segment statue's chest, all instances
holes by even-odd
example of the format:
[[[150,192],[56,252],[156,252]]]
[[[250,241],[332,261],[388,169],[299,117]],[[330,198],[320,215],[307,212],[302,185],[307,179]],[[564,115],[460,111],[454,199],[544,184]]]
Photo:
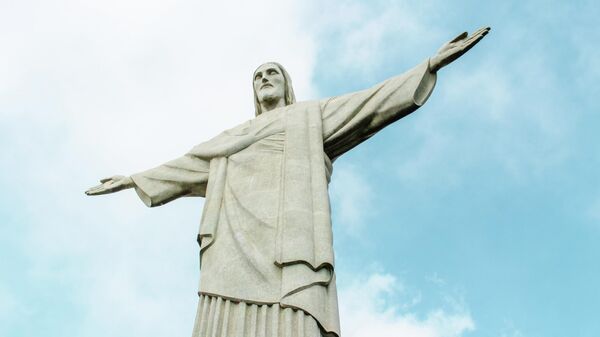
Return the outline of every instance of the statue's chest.
[[[282,182],[283,176],[282,171],[285,134],[281,132],[269,136],[262,139],[243,150],[229,157],[227,166],[226,203],[233,207],[239,207],[268,223],[275,224],[278,216]]]

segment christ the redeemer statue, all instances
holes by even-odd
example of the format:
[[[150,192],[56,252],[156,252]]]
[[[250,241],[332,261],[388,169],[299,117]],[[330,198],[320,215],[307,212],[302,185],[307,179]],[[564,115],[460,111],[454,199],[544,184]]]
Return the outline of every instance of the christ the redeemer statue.
[[[295,336],[299,337],[340,336],[328,185],[332,171],[332,162],[386,126],[411,113],[424,104],[435,86],[437,71],[468,51],[488,33],[489,28],[483,28],[470,35],[463,33],[444,45],[436,54],[409,71],[363,91],[315,101],[296,102],[289,76],[281,65],[271,62],[258,66],[253,78],[256,117],[194,147],[185,155],[155,168],[128,177],[116,176],[101,180],[101,185],[89,189],[85,194],[98,195],[133,188],[148,207],[159,206],[184,196],[206,197],[198,238],[201,254],[201,274],[198,309],[192,337]]]

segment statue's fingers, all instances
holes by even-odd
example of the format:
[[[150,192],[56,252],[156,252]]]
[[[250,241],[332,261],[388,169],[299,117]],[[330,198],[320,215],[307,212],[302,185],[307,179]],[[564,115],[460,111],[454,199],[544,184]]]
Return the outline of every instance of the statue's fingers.
[[[486,35],[490,32],[490,28],[488,27],[487,27],[483,29],[479,32],[478,31],[478,35],[481,35],[482,37]]]
[[[466,42],[470,40],[478,37],[487,35],[489,31],[489,27],[484,27],[486,28],[480,28],[480,29],[476,31],[464,41]]]
[[[483,29],[481,29],[475,32],[467,38],[465,40],[461,41],[462,45],[465,46],[469,44],[487,34],[488,31]]]
[[[456,43],[468,37],[468,33],[467,32],[463,32],[451,40],[447,42],[438,50],[438,54],[441,53],[448,51],[448,50],[456,47],[460,48],[460,44]]]
[[[479,42],[484,36],[488,34],[489,30],[483,30],[483,31],[470,37],[466,40],[464,42],[464,48],[470,48]]]
[[[87,195],[100,195],[112,193],[115,190],[112,188],[106,188],[106,187],[101,185],[101,186],[96,187],[91,189],[87,191],[86,192]]]
[[[107,177],[109,178],[104,178],[100,179],[100,183],[102,183],[102,184],[107,182],[113,180],[113,177]]]
[[[483,37],[484,36],[479,35],[477,36],[473,36],[475,37],[468,39],[470,40],[465,41],[462,47],[464,49],[470,48],[480,41]]]
[[[93,190],[101,188],[103,188],[104,185],[102,184],[98,184],[100,185],[96,185],[88,189],[89,190]]]
[[[461,51],[461,55],[467,52],[477,44],[483,37],[484,36],[480,36],[477,38],[472,40],[468,43],[466,43],[462,46]]]
[[[461,40],[467,37],[468,35],[468,33],[466,32],[462,32],[462,33],[458,35],[448,43],[453,43]]]
[[[90,195],[95,195],[102,191],[104,189],[100,186],[96,186],[91,188],[86,191],[85,190],[85,194]]]
[[[480,28],[475,31],[470,35],[473,36],[480,34],[484,32],[488,32],[490,29],[490,27],[483,27],[481,28]]]

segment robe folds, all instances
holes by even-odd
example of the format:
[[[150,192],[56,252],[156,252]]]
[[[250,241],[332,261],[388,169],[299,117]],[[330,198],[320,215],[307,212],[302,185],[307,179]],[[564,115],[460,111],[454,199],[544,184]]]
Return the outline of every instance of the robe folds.
[[[147,206],[158,206],[183,196],[206,196],[198,238],[201,254],[201,275],[199,294],[231,301],[262,305],[273,305],[300,310],[315,319],[323,335],[340,336],[335,279],[333,245],[328,187],[334,160],[388,125],[414,111],[426,101],[434,87],[436,79],[426,61],[409,71],[366,90],[322,100],[296,103],[266,112],[195,147],[183,156],[153,169],[132,176],[138,195]]]

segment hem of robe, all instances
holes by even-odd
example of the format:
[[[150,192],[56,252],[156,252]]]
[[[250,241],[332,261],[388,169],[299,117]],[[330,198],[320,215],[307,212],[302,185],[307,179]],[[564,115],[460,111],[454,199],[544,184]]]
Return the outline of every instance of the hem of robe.
[[[316,319],[300,308],[284,306],[279,303],[265,303],[236,299],[218,295],[198,292],[199,298],[198,307],[192,337],[277,337],[281,336],[292,337],[340,337],[336,334],[325,332]]]
[[[141,185],[139,181],[137,175],[132,175],[131,177],[135,185],[135,191],[138,196],[147,207],[152,207],[157,206],[152,202],[152,198],[147,194],[139,187],[137,187]]]
[[[413,101],[417,107],[423,106],[428,99],[432,93],[434,88],[437,81],[437,73],[433,72],[429,69],[429,60],[425,61],[418,67],[425,67],[425,63],[427,64],[419,83],[414,93],[413,97]]]

